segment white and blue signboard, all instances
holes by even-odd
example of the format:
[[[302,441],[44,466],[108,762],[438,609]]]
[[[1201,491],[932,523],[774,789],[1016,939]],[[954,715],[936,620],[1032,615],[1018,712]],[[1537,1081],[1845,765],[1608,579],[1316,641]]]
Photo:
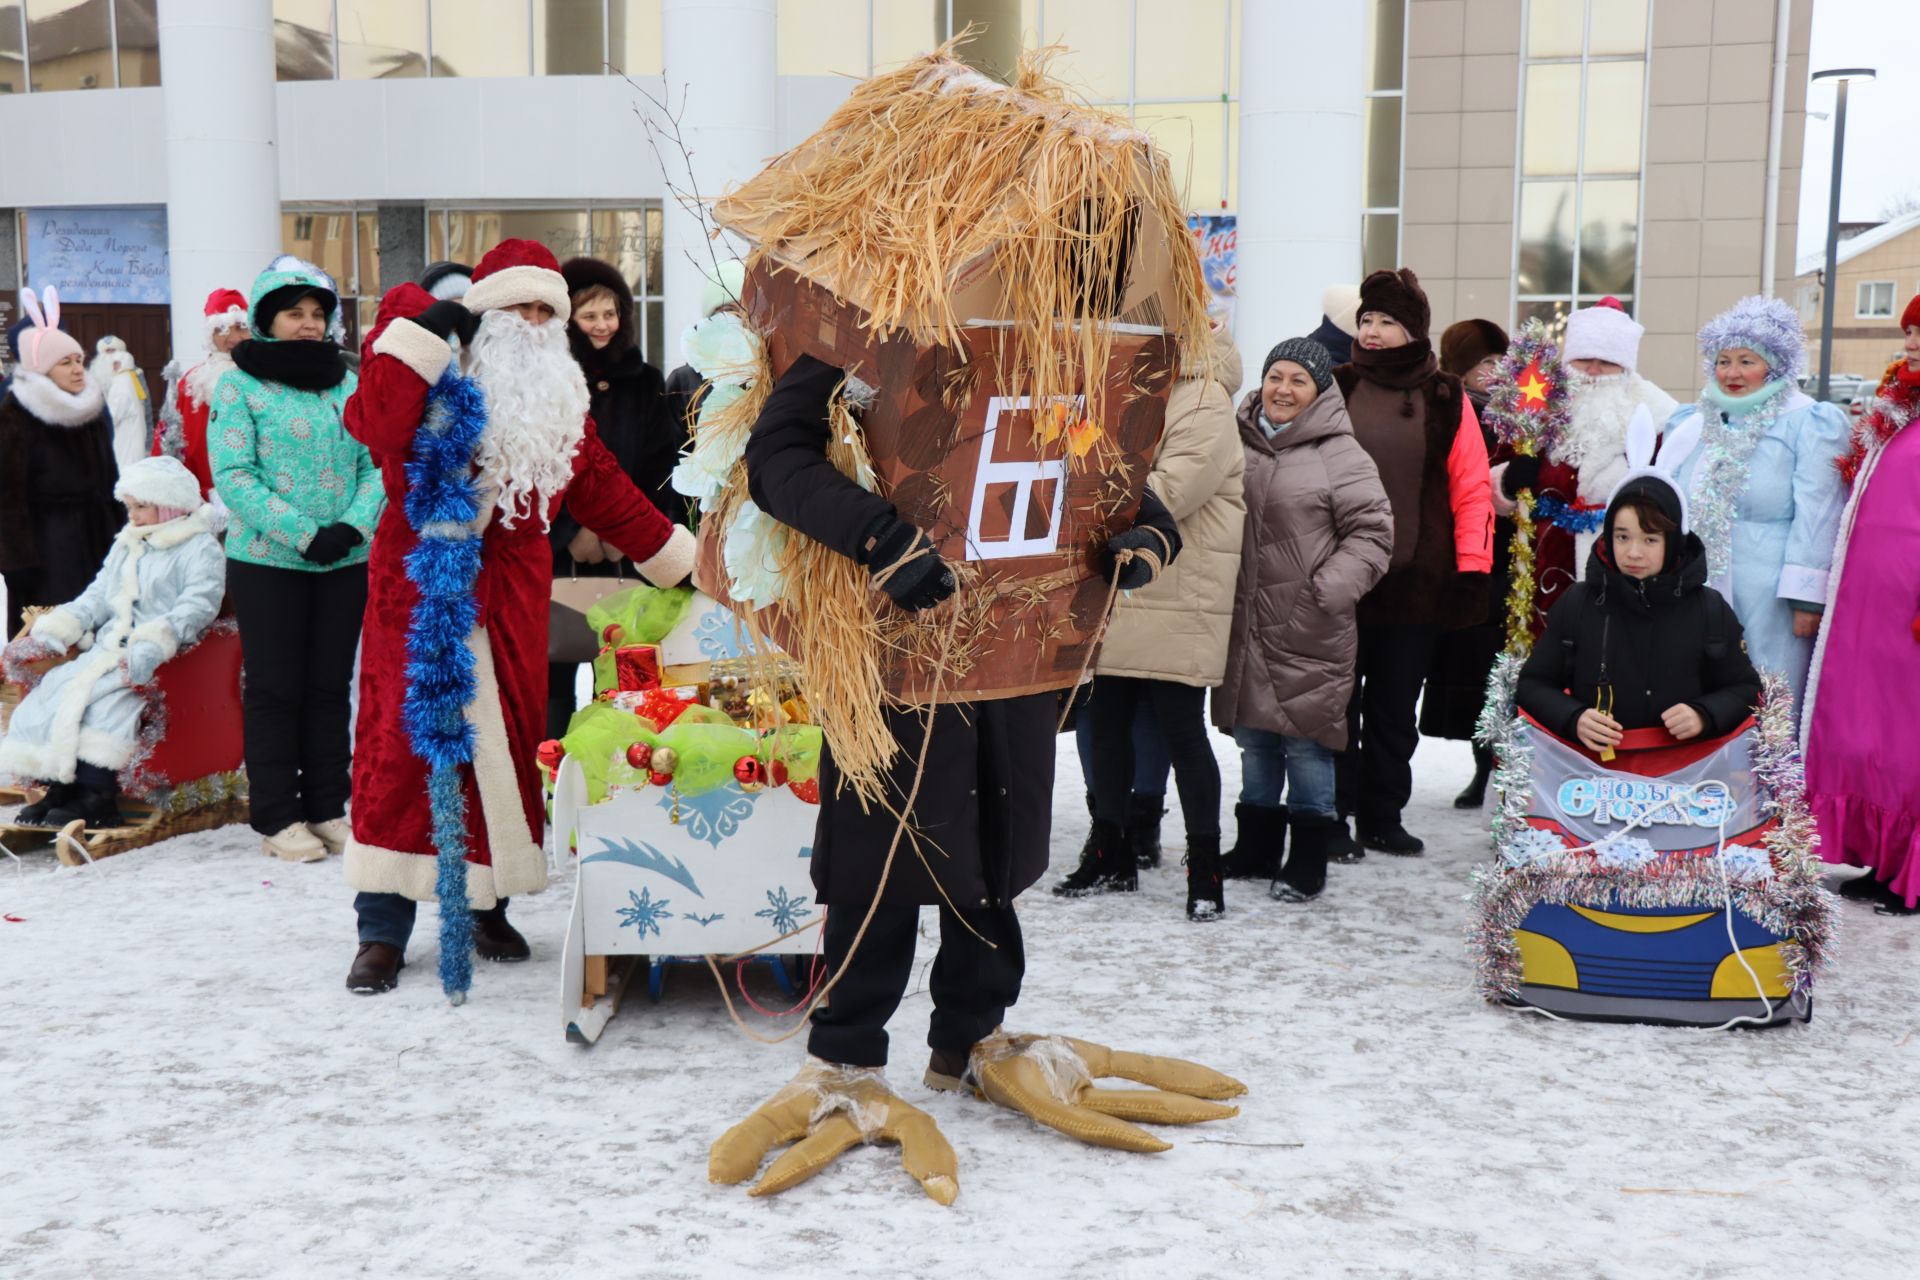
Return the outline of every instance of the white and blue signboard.
[[[169,304],[170,274],[166,211],[163,205],[111,208],[43,208],[27,210],[27,283],[37,291],[53,285],[64,302],[93,303]]]

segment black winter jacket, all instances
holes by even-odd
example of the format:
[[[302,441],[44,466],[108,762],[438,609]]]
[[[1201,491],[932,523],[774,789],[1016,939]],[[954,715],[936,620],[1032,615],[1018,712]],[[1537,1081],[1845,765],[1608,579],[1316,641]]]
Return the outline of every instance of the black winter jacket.
[[[1048,692],[962,705],[941,705],[932,716],[925,771],[910,815],[912,830],[899,838],[883,901],[895,905],[1003,906],[1042,876],[1048,867],[1058,698]],[[828,399],[842,371],[804,355],[775,383],[745,448],[750,497],[764,512],[841,554],[859,561],[862,537],[879,517],[897,514],[887,499],[861,489],[828,461]],[[851,792],[842,792],[829,744],[822,757],[820,812],[809,865],[818,903],[863,908],[871,901],[899,821],[881,805],[868,812]],[[889,728],[900,747],[886,784],[892,809],[901,809],[913,784],[925,715],[916,709],[887,711]],[[1179,530],[1163,505],[1149,492],[1140,519],[1166,533],[1177,555]]]
[[[26,606],[63,604],[77,597],[93,581],[126,517],[125,509],[112,495],[118,476],[112,445],[112,425],[104,410],[94,421],[71,427],[42,422],[11,393],[0,401],[0,570],[7,582],[7,615],[0,643],[12,638]]]
[[[1660,726],[1665,710],[1684,703],[1701,713],[1706,738],[1728,734],[1748,717],[1759,698],[1760,679],[1747,654],[1740,623],[1726,600],[1709,586],[1705,551],[1697,536],[1688,533],[1672,566],[1649,580],[1633,580],[1614,568],[1600,543],[1591,554],[1585,580],[1568,590],[1550,611],[1545,630],[1522,671],[1518,686],[1518,705],[1548,730],[1570,741],[1577,741],[1576,726],[1582,711],[1596,707],[1603,685],[1612,688],[1612,716],[1627,730]]]

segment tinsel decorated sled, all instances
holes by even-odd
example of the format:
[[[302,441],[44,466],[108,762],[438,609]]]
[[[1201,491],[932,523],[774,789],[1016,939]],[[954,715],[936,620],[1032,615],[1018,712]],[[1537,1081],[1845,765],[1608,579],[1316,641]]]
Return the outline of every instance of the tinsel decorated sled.
[[[745,985],[742,968],[766,960],[783,995],[794,995],[793,977],[816,948],[820,909],[813,902],[809,863],[817,810],[818,729],[800,722],[806,709],[794,698],[782,710],[745,696],[740,672],[752,662],[730,612],[707,596],[641,587],[597,605],[588,618],[608,625],[606,661],[597,664],[597,702],[578,714],[553,761],[552,819],[556,849],[574,851],[579,867],[563,956],[561,1012],[566,1037],[582,1044],[595,1042],[633,983],[644,981],[657,1000],[669,963],[712,959],[725,984]]]
[[[119,807],[126,821],[117,827],[86,829],[77,821],[60,830],[0,823],[0,844],[16,852],[51,844],[62,863],[77,866],[183,835],[245,821],[246,805],[241,707],[241,644],[235,623],[223,617],[197,641],[158,667],[141,723],[138,750],[119,775]],[[0,713],[7,712],[53,663],[43,663],[24,671],[6,671]]]
[[[1709,1027],[1776,1024],[1810,1019],[1815,974],[1829,952],[1835,899],[1819,885],[1813,825],[1804,802],[1800,759],[1793,738],[1790,695],[1777,677],[1768,677],[1758,714],[1732,735],[1678,743],[1662,729],[1632,731],[1608,763],[1523,716],[1508,720],[1497,737],[1495,860],[1474,872],[1475,925],[1472,944],[1485,997],[1571,1019]]]

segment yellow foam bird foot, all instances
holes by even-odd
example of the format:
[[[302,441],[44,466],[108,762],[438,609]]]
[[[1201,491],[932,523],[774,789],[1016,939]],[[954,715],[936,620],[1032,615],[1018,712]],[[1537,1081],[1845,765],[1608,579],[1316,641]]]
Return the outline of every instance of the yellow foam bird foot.
[[[1007,1035],[997,1032],[973,1047],[969,1068],[978,1095],[1076,1139],[1090,1144],[1141,1152],[1165,1151],[1172,1145],[1131,1123],[1188,1124],[1234,1117],[1239,1108],[1219,1104],[1246,1092],[1244,1084],[1202,1065],[1183,1060],[1115,1050],[1102,1045],[1062,1036]],[[1120,1078],[1151,1086],[1147,1089],[1102,1089],[1093,1084],[1102,1078]]]
[[[811,1177],[847,1149],[863,1143],[891,1142],[900,1145],[902,1165],[931,1199],[950,1206],[958,1194],[956,1154],[930,1116],[895,1096],[880,1069],[846,1067],[810,1058],[797,1075],[745,1120],[729,1129],[710,1147],[709,1176],[712,1182],[732,1185],[751,1179],[768,1153],[780,1143],[793,1143],[769,1167],[749,1193],[755,1197],[778,1193]]]

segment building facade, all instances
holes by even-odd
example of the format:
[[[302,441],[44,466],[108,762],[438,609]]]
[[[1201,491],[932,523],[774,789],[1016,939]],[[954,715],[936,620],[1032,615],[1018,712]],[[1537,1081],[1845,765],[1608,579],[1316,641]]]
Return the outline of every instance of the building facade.
[[[1920,211],[1860,230],[1842,239],[1838,247],[1832,364],[1834,378],[1863,379],[1872,384],[1891,362],[1902,357],[1904,334],[1899,321],[1909,301],[1920,292]],[[1800,259],[1794,299],[1807,334],[1809,352],[1818,353],[1823,309],[1824,253]],[[1817,354],[1809,359],[1817,365]]]
[[[178,333],[212,284],[242,285],[273,251],[300,253],[336,276],[354,328],[369,322],[380,292],[442,257],[471,261],[504,236],[526,236],[617,262],[636,288],[643,350],[670,366],[699,289],[702,228],[681,197],[712,194],[813,131],[859,78],[972,28],[969,61],[1004,78],[1022,48],[1058,44],[1053,69],[1088,98],[1132,119],[1166,151],[1210,252],[1209,275],[1249,352],[1314,327],[1321,290],[1381,264],[1413,266],[1431,293],[1436,326],[1469,316],[1556,319],[1604,294],[1619,296],[1649,327],[1643,369],[1678,395],[1694,388],[1691,334],[1708,315],[1791,274],[1811,0],[1084,0],[0,0],[0,212],[0,289],[36,280],[73,242],[58,227],[92,228],[116,245],[143,227],[162,263],[156,294],[97,279],[101,325],[169,313]],[[253,207],[227,209],[221,197],[245,191]],[[73,147],[34,146],[54,130]]]

